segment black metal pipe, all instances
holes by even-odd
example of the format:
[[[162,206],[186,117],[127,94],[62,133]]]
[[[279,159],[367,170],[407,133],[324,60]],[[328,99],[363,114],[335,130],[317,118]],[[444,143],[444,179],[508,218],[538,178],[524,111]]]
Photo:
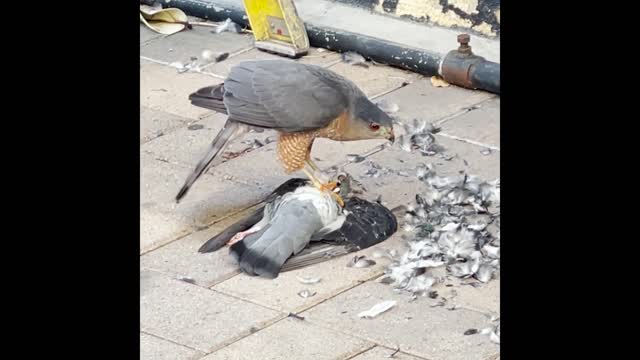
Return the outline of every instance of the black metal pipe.
[[[493,93],[500,94],[500,64],[485,60],[478,63],[471,73],[471,81],[474,88],[486,90]]]
[[[474,55],[469,45],[470,37],[468,34],[462,34],[458,36],[459,48],[448,53],[442,61],[439,72],[446,81],[456,85],[472,89],[480,89],[500,94],[500,64],[488,61],[482,57]]]
[[[319,47],[340,52],[354,51],[371,60],[430,76],[440,74],[448,81],[456,85],[499,93],[499,84],[500,68],[499,64],[489,62],[472,54],[472,58],[463,59],[458,56],[450,57],[453,51],[445,56],[430,51],[408,47],[404,45],[364,35],[323,26],[317,26],[305,21],[306,28],[310,43],[313,47]],[[202,0],[161,0],[163,7],[179,8],[189,15],[216,21],[223,21],[229,18],[236,23],[244,27],[250,27],[244,8],[236,5],[222,2]],[[442,69],[452,69],[452,63],[457,70],[465,70],[468,77],[467,81],[456,81],[442,72]],[[473,60],[472,64],[467,60]]]

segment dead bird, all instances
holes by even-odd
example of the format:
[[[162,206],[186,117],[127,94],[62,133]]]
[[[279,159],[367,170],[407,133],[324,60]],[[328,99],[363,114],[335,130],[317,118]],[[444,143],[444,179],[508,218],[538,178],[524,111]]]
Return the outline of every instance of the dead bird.
[[[346,197],[345,207],[341,208],[330,194],[317,190],[307,179],[290,179],[277,188],[256,210],[209,240],[200,248],[198,252],[209,252],[218,250],[226,244],[230,244],[230,252],[245,273],[274,279],[281,272],[308,266],[372,246],[389,238],[397,229],[397,221],[394,214],[383,205],[354,197]],[[335,190],[344,191],[341,185]],[[348,183],[343,187],[348,189]]]

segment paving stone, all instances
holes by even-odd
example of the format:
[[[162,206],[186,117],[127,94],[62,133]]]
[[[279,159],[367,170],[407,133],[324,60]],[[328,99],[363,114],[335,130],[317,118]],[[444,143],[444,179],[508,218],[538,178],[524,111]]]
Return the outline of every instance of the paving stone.
[[[193,360],[198,359],[205,355],[204,353],[200,352],[148,334],[142,333],[140,335],[140,360]]]
[[[485,144],[500,147],[500,97],[495,97],[478,105],[479,107],[462,115],[447,121],[442,124],[442,132],[445,133],[472,140]]]
[[[390,261],[386,259],[375,259],[376,264],[368,268],[349,268],[345,266],[355,255],[370,257],[373,252],[380,249],[401,249],[401,239],[394,235],[386,241],[367,249],[301,269],[280,273],[276,279],[267,279],[259,277],[252,277],[242,273],[214,286],[213,289],[244,299],[248,299],[262,305],[283,311],[296,313],[315,305],[345,290],[353,287],[362,282],[382,274],[384,268]],[[315,284],[304,284],[300,282],[298,277],[310,276],[322,278],[320,282]],[[296,294],[305,289],[316,292],[314,296],[307,298],[303,298]]]
[[[332,359],[346,359],[374,345],[366,341],[310,324],[303,320],[287,318],[207,356],[202,360],[244,359],[251,360],[255,359],[268,360],[291,359],[311,359],[315,360]]]
[[[472,286],[456,286],[454,287],[457,293],[455,297],[455,304],[469,309],[488,314],[493,314],[498,315],[500,312],[500,278],[491,280],[491,281],[476,288]]]
[[[149,209],[143,206],[140,211],[140,253],[144,253],[163,245],[189,233],[194,230],[189,220],[172,214],[163,213],[156,209]]]
[[[175,115],[156,110],[143,106],[140,109],[140,143],[142,144],[151,140],[157,137],[162,136],[175,129],[181,126],[188,124],[195,120],[180,117]]]
[[[207,50],[215,52],[224,52],[233,53],[243,49],[251,47],[253,43],[253,37],[249,34],[241,34],[226,32],[218,34],[210,33],[215,28],[200,26],[194,26],[192,30],[184,31],[168,36],[161,41],[157,41],[141,46],[140,55],[153,59],[170,63],[177,61],[187,64],[192,56],[202,59],[202,51]]]
[[[300,314],[313,323],[323,324],[332,329],[357,336],[390,348],[400,347],[403,351],[430,359],[463,359],[467,360],[484,359],[499,352],[499,345],[491,343],[488,336],[478,335],[463,335],[469,328],[480,329],[488,326],[489,322],[486,316],[474,311],[462,309],[451,311],[441,307],[428,307],[430,299],[422,298],[412,301],[408,294],[396,293],[391,286],[375,282],[368,282],[341,294]],[[357,314],[372,307],[375,304],[392,299],[397,302],[395,307],[373,319],[358,318]]]
[[[380,346],[375,347],[357,356],[352,358],[352,360],[377,360],[391,358],[391,354],[393,359],[402,360],[420,360],[421,358],[404,353],[401,351],[397,351],[397,349],[391,349]]]
[[[207,66],[202,69],[204,72],[211,73],[224,77],[228,76],[231,68],[241,62],[251,60],[268,60],[279,59],[283,60],[288,58],[277,55],[268,53],[255,48],[232,57],[224,61]],[[292,61],[296,61],[301,63],[325,66],[334,62],[341,57],[338,53],[327,51],[320,52],[317,48],[311,48],[308,55]]]
[[[202,159],[208,150],[211,143],[226,122],[226,115],[217,113],[212,113],[201,120],[188,126],[183,127],[171,133],[144,144],[141,148],[142,151],[151,153],[171,163],[178,164],[192,168]],[[242,137],[232,142],[225,152],[241,152],[252,147],[244,141],[258,140],[263,144],[267,143],[265,138],[277,136],[274,131],[264,131],[261,133],[253,132],[246,134]],[[245,152],[238,157],[228,161],[236,160],[246,155]],[[211,168],[215,171],[216,165]]]
[[[470,90],[454,86],[443,88],[437,88],[432,86],[429,79],[423,77],[409,85],[394,91],[375,100],[377,101],[384,100],[398,105],[399,109],[397,113],[393,114],[396,118],[403,120],[410,120],[418,118],[433,122],[445,117],[459,112],[463,109],[493,97],[494,95],[487,92]]]
[[[145,26],[142,24],[140,24],[140,45],[142,45],[161,38],[165,35],[163,35],[155,32],[149,29]]]
[[[371,65],[367,68],[360,66],[355,66],[340,62],[330,67],[329,69],[349,79],[359,86],[362,91],[368,96],[374,96],[402,85],[404,83],[411,83],[416,82],[423,78],[420,74],[415,73],[384,65],[376,66]]]
[[[183,117],[198,120],[212,112],[209,110],[191,105],[188,98],[190,94],[203,87],[214,85],[223,81],[206,74],[188,72],[179,74],[176,69],[165,65],[145,61],[141,61],[140,74],[140,102],[141,106],[145,106],[156,110],[162,111]]]
[[[217,222],[207,229],[195,232],[185,237],[163,247],[147,253],[140,258],[140,264],[141,268],[149,269],[164,273],[176,279],[185,278],[190,279],[198,286],[209,287],[238,273],[239,269],[236,263],[229,254],[228,249],[224,248],[212,253],[199,253],[198,250],[207,240],[216,235],[248,213],[245,211]]]
[[[141,292],[140,300],[141,318],[140,322],[141,330],[206,353],[213,351],[241,338],[283,317],[283,314],[191,284],[182,281],[170,279],[161,274],[148,271],[142,271],[140,280]]]
[[[175,239],[174,233],[190,232],[196,228],[208,225],[221,216],[241,210],[254,204],[268,194],[263,190],[207,174],[201,177],[179,204],[175,204],[175,196],[192,169],[157,160],[154,156],[146,153],[141,153],[141,240],[141,244],[160,244]],[[149,246],[142,246],[148,250]]]

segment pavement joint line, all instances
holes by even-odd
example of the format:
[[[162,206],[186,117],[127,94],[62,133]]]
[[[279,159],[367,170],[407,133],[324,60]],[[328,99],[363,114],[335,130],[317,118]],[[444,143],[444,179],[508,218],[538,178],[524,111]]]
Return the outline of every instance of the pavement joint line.
[[[193,351],[195,351],[199,353],[203,352],[199,350],[191,347],[187,345],[183,344],[177,342],[152,333],[148,331],[142,330],[140,332],[149,336],[154,337],[161,340],[166,341],[179,346],[184,347]]]
[[[223,177],[223,180],[226,181],[232,182],[236,184],[248,186],[253,187],[256,189],[261,190],[262,188],[248,182],[244,182],[236,180],[232,177],[231,179],[224,179],[225,176],[232,176],[232,175],[221,171],[216,169],[216,166],[214,166],[205,171],[203,175],[211,176],[217,179],[219,177]],[[191,165],[186,164],[181,162],[173,161],[162,157],[148,150],[141,150],[141,152],[154,157],[154,160],[177,166],[183,169],[192,169]],[[232,159],[227,161],[234,160]]]
[[[169,66],[169,63],[164,61],[154,59],[141,55],[140,54],[140,59],[148,61],[159,64],[167,66]]]
[[[383,271],[382,270],[375,272],[369,276],[364,279],[357,280],[352,283],[347,285],[340,289],[336,289],[338,291],[326,297],[316,303],[308,304],[310,305],[306,307],[302,307],[296,312],[299,314],[303,313],[331,299],[332,299],[365,283],[376,279],[384,275]]]
[[[348,332],[340,329],[334,328],[329,325],[321,320],[309,320],[305,317],[304,321],[308,321],[312,325],[318,326],[327,330],[351,337],[374,344],[375,346],[379,346],[389,348],[389,345],[384,344],[380,344],[380,343],[372,339],[361,336],[358,334]],[[405,353],[412,355],[414,355],[406,352]]]
[[[429,360],[429,359],[419,355],[401,349],[396,345],[392,345],[396,347],[394,348],[388,344],[379,343],[378,341],[373,339],[361,336],[359,334],[353,333],[339,329],[334,328],[329,325],[321,320],[308,320],[305,317],[305,321],[307,321],[311,324],[325,329],[345,335],[351,337],[355,338],[374,344],[377,346],[389,349],[395,350],[399,349],[399,352],[415,357],[419,359]]]
[[[207,229],[221,221],[234,216],[255,206],[255,204],[242,208],[228,213],[223,216],[214,218],[211,222],[201,226],[191,226],[187,229],[183,230],[185,233],[179,235],[174,239],[155,247],[146,250],[140,253],[140,257],[141,256],[164,247],[172,243],[182,239],[187,236],[199,231],[203,231]]]
[[[368,351],[369,351],[378,346],[376,343],[371,343],[371,345],[364,349],[344,359],[345,360],[349,360],[354,358]]]
[[[230,294],[211,288],[180,280],[163,272],[150,268],[141,268],[141,270],[152,272],[157,274],[160,276],[170,280],[183,283],[189,286],[195,286],[208,291],[238,300],[243,302],[252,304],[261,308],[277,312],[280,315],[284,315],[285,318],[288,317],[288,313],[284,311],[267,306]],[[266,322],[268,323],[268,319]]]
[[[158,60],[144,56],[140,55],[140,59],[145,60],[150,62],[168,67],[172,69],[176,70],[176,68],[166,61]],[[212,73],[202,71],[202,67],[201,69],[195,70],[191,69],[184,73],[193,73],[205,75],[211,77],[213,77],[217,79],[225,79],[225,77]],[[209,63],[207,66],[210,65]],[[216,62],[212,63],[213,64]]]
[[[210,351],[206,352],[206,356],[210,355],[225,348],[250,336],[270,327],[283,320],[290,316],[281,312],[281,316],[270,319],[258,324],[259,328],[258,328],[253,331],[250,330],[249,333],[242,333],[240,337],[224,343],[220,346],[214,348]]]
[[[141,252],[139,256],[142,256],[146,254],[161,248],[169,244],[188,236],[197,231],[195,228],[191,227],[187,229],[185,229],[180,231],[176,238],[168,241],[168,242],[148,248]]]
[[[252,300],[246,299],[236,295],[225,292],[221,290],[215,289],[213,288],[215,285],[208,289],[209,290],[241,301],[253,304],[254,305],[283,314],[287,315],[288,317],[287,312],[270,306],[258,303]],[[234,276],[233,277],[241,275],[243,273],[241,273]]]
[[[224,60],[219,62],[211,62],[200,68],[202,70],[203,70],[213,65],[222,63],[227,60],[232,58],[250,51],[256,47],[252,44],[250,47],[242,49],[232,53],[229,53],[228,57]],[[220,75],[214,73],[210,73],[210,74],[214,74],[219,77]]]
[[[393,87],[393,88],[383,91],[377,94],[373,95],[369,97],[369,100],[373,100],[393,92],[402,88],[410,85],[414,83],[413,81],[403,81],[403,84],[398,85]]]
[[[376,347],[384,348],[384,349],[396,351],[396,353],[399,352],[415,357],[421,360],[431,360],[424,357],[409,353],[402,350],[401,350],[399,346],[394,349],[384,345],[379,344],[375,342],[371,342],[375,345],[366,350],[344,360],[349,360],[354,358],[366,352],[371,350]]]
[[[149,39],[139,44],[141,45],[138,46],[143,47],[144,47],[159,40],[163,39],[167,36],[165,35],[161,35],[154,38]]]
[[[459,111],[446,115],[438,120],[434,122],[434,125],[440,125],[448,121],[456,118],[460,116],[478,109],[476,106],[494,99],[498,97],[494,95],[486,99],[484,99],[480,101],[462,109]]]
[[[472,140],[440,132],[435,135],[440,136],[463,142],[482,147],[492,149],[490,150],[500,151],[500,148],[492,145],[486,144]]]

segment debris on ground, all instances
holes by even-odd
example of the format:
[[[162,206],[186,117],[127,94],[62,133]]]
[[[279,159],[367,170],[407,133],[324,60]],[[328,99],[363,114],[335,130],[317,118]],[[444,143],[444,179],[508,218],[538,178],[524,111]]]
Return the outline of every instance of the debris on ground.
[[[434,87],[447,87],[451,85],[441,77],[437,75],[436,76],[432,76],[430,79],[431,83]]]
[[[391,301],[386,301],[379,303],[375,305],[370,309],[359,313],[357,317],[366,318],[374,318],[383,313],[389,310],[396,305],[396,301],[390,300]]]
[[[392,103],[386,100],[387,99],[383,99],[379,101],[376,104],[382,111],[390,115],[395,113],[399,111],[399,107],[396,103]]]
[[[227,18],[222,24],[218,25],[216,29],[211,32],[214,32],[218,34],[224,32],[242,33],[242,27],[234,22],[229,18]]]
[[[374,260],[368,259],[364,256],[356,256],[350,260],[347,264],[347,267],[360,268],[366,268],[375,265],[376,263]]]
[[[490,340],[494,343],[499,344],[500,344],[500,321],[498,320],[496,325],[482,329],[480,332],[483,335],[488,335]]]
[[[204,128],[204,125],[200,124],[192,124],[188,126],[187,129],[190,130],[194,131],[195,130],[199,130]]]
[[[366,59],[361,55],[357,53],[352,51],[350,51],[342,53],[342,60],[346,63],[350,65],[357,66],[361,66],[367,68],[370,66],[366,63]]]
[[[177,278],[178,280],[192,284],[195,284],[195,280],[193,278],[186,276],[178,276]]]
[[[487,156],[492,154],[492,149],[488,148],[485,148],[480,151],[481,154]]]
[[[469,329],[464,332],[464,335],[473,335],[478,333],[478,330],[476,329]]]
[[[384,175],[387,175],[393,172],[392,170],[382,166],[371,160],[369,160],[365,163],[368,167],[367,171],[365,171],[364,176],[370,177],[373,178],[377,178]]]
[[[215,63],[223,61],[228,58],[229,54],[228,52],[216,52],[209,50],[203,50],[202,54],[201,55],[203,59],[209,63]]]
[[[312,276],[300,276],[302,277],[297,277],[297,280],[303,284],[315,284],[320,282],[321,280],[321,278]]]
[[[353,163],[359,163],[365,160],[366,160],[366,158],[360,155],[354,154],[348,154],[347,156],[346,154],[347,160],[348,162]]]
[[[311,291],[311,290],[306,289],[299,292],[298,293],[299,296],[303,298],[308,298],[313,296],[317,293],[315,291]]]
[[[245,140],[240,143],[250,146],[250,149],[257,149],[265,145],[257,139],[248,139],[250,140]]]
[[[444,147],[436,143],[436,140],[434,134],[438,133],[441,129],[428,122],[425,120],[417,118],[410,122],[404,122],[400,123],[405,133],[398,138],[398,143],[401,149],[407,152],[411,152],[415,150],[419,151],[423,156],[432,156],[444,151]]]
[[[490,282],[500,271],[500,212],[491,213],[489,207],[499,209],[500,197],[500,179],[488,183],[476,176],[464,174],[447,177],[438,176],[432,165],[422,165],[417,168],[417,176],[428,188],[426,193],[416,196],[416,203],[408,208],[405,214],[403,228],[409,249],[403,255],[395,258],[385,271],[385,283],[391,284],[397,289],[420,295],[427,295],[433,285],[441,283],[450,276],[466,279],[473,278],[482,283]]]

